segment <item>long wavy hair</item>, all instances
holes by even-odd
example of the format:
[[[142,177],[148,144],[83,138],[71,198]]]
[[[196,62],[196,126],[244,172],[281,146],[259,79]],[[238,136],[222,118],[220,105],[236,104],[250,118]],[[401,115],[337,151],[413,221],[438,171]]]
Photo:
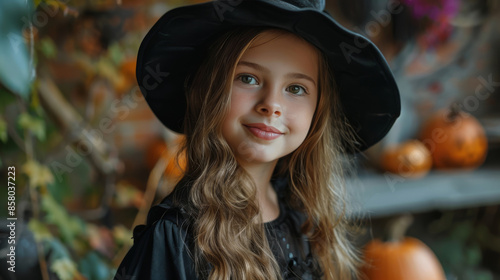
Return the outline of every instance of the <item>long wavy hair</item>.
[[[237,62],[253,41],[266,28],[248,27],[228,30],[209,45],[205,58],[194,75],[186,81],[187,109],[184,125],[186,141],[180,152],[185,152],[187,161],[185,177],[177,187],[189,186],[188,201],[183,207],[190,218],[194,241],[194,258],[197,275],[203,279],[259,279],[268,280],[281,279],[279,267],[270,249],[256,199],[256,187],[251,178],[238,164],[230,147],[222,136],[221,125],[229,110],[232,82]],[[346,218],[346,204],[343,178],[348,164],[342,157],[348,144],[356,140],[342,112],[331,71],[324,56],[320,51],[319,66],[319,99],[308,135],[298,149],[279,160],[275,172],[276,176],[288,176],[291,193],[290,205],[307,214],[308,218],[300,230],[309,237],[313,253],[319,260],[325,279],[356,279],[360,258],[349,240],[348,222]]]

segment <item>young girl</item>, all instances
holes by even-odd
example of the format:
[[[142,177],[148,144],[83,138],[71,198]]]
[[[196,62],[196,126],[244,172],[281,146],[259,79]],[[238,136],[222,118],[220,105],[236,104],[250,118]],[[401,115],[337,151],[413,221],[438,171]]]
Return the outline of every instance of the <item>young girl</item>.
[[[119,267],[115,279],[355,279],[360,259],[348,240],[342,177],[346,168],[343,155],[364,149],[381,139],[388,131],[399,114],[399,94],[391,73],[379,51],[365,39],[342,28],[324,10],[324,1],[226,0],[178,8],[166,13],[155,25],[144,39],[138,54],[137,78],[143,94],[155,114],[168,128],[185,134],[187,163],[184,177],[161,203],[151,208],[146,225],[134,228],[134,244]]]

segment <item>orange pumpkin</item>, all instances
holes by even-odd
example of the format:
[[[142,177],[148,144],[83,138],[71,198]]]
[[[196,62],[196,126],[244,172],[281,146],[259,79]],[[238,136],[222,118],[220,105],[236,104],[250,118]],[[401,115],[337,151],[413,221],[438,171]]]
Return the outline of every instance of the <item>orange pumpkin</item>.
[[[488,148],[487,138],[484,129],[478,121],[471,115],[460,110],[458,106],[455,105],[450,108],[440,110],[430,117],[427,122],[423,125],[419,139],[424,143],[431,152],[434,166],[439,169],[445,169],[460,168],[471,169],[479,167],[485,160]]]
[[[384,243],[378,239],[370,241],[364,248],[364,259],[365,263],[361,270],[362,274],[369,280],[445,280],[446,278],[443,270],[437,258],[428,246],[419,240],[412,237],[404,237],[404,233],[414,219],[409,215],[404,215],[395,219],[390,228],[390,241]]]
[[[423,143],[417,140],[410,140],[401,144],[390,146],[383,151],[381,158],[381,167],[386,171],[403,176],[407,178],[419,178],[424,176],[428,173],[432,166],[432,159],[430,153]]]
[[[362,271],[366,275],[368,280],[446,280],[442,267],[434,254],[425,244],[416,238],[406,237],[402,241],[390,242],[383,242],[379,240],[374,240],[367,244],[365,248],[364,255],[366,264]]]

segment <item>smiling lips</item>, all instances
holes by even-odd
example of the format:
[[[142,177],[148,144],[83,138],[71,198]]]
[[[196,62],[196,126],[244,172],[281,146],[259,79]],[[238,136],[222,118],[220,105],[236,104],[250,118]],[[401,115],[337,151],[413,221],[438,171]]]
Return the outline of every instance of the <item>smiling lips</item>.
[[[245,124],[244,126],[248,128],[250,132],[256,136],[257,137],[266,140],[273,140],[284,134],[281,131],[271,126],[268,126],[262,123],[254,123],[252,124]]]

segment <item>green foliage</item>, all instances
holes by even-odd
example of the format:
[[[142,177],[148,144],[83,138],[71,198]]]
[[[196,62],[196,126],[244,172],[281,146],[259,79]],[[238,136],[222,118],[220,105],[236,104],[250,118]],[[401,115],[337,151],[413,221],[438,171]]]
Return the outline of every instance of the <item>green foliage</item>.
[[[132,236],[132,232],[128,229],[121,225],[118,225],[114,227],[113,231],[113,235],[117,246],[122,247],[131,247],[133,243],[133,239],[129,238]]]
[[[0,116],[0,141],[4,143],[8,142],[7,141],[7,124],[3,118],[3,117]]]
[[[108,49],[108,56],[110,59],[114,64],[114,65],[118,66],[122,63],[125,58],[123,48],[117,43],[110,45]]]
[[[57,226],[59,232],[62,239],[66,244],[73,245],[77,237],[86,231],[86,226],[84,222],[80,219],[69,215],[66,210],[61,205],[56,202],[52,196],[47,195],[47,196],[42,197],[42,209],[46,212],[45,221],[56,226]]]
[[[52,40],[52,39],[46,37],[40,40],[40,44],[39,49],[40,47],[40,52],[47,58],[52,58],[56,57],[57,53],[57,48]]]
[[[50,256],[49,260],[50,264],[50,270],[54,272],[61,280],[75,280],[79,274],[76,263],[71,259],[71,255],[67,249],[59,240],[55,239],[50,239],[46,244],[50,252]]]
[[[440,239],[432,244],[431,247],[440,261],[444,269],[447,273],[455,275],[464,280],[475,280],[479,279],[486,280],[492,280],[493,278],[490,272],[481,270],[480,267],[483,256],[480,244],[480,240],[477,239],[477,232],[480,227],[475,226],[472,221],[464,221],[456,224],[448,231],[445,238]]]
[[[85,9],[92,9],[99,1],[77,1],[83,9],[77,9],[60,0],[6,1],[0,0],[0,79],[0,152],[3,163],[16,166],[19,203],[27,203],[28,227],[38,245],[30,249],[39,253],[47,265],[42,267],[56,275],[56,279],[67,280],[99,280],[110,279],[124,250],[132,245],[132,231],[121,225],[111,227],[99,226],[100,211],[90,211],[90,223],[67,209],[68,200],[75,212],[94,208],[104,194],[104,182],[117,179],[99,169],[95,155],[106,159],[111,156],[102,151],[97,155],[79,152],[77,147],[83,128],[93,127],[95,119],[100,120],[98,113],[105,112],[105,102],[118,98],[132,86],[133,80],[123,66],[136,52],[137,46],[133,47],[131,52],[126,51],[123,42],[114,41],[102,46],[103,51],[97,59],[94,55],[90,60],[82,47],[82,41],[71,33],[58,33],[60,26],[54,27],[50,21],[56,22],[62,18],[81,23],[78,13]],[[36,25],[30,31],[30,23],[34,15],[34,9],[49,16],[49,23]],[[72,111],[82,119],[77,122],[72,122],[69,128],[61,124],[66,115],[56,113]],[[109,85],[115,90],[95,93],[93,86],[99,83]],[[47,105],[54,101],[62,100],[67,107],[60,110]],[[57,162],[65,167],[63,176],[54,177],[60,174],[50,165]],[[94,203],[90,208],[83,196],[88,192]],[[74,25],[82,30],[89,26]],[[34,69],[41,72],[35,76]],[[111,205],[103,205],[104,210]]]
[[[28,223],[28,227],[31,231],[33,234],[36,241],[39,242],[47,241],[53,238],[53,237],[50,231],[46,225],[38,220],[39,219],[32,218]]]
[[[79,262],[79,267],[81,272],[83,276],[87,277],[87,279],[100,280],[107,280],[111,278],[111,272],[108,266],[104,263],[102,258],[94,251],[91,251],[83,258]]]
[[[71,197],[73,193],[71,188],[67,188],[70,184],[70,183],[67,176],[62,175],[60,179],[61,180],[56,180],[55,179],[53,183],[47,185],[47,189],[49,193],[54,199],[58,203],[62,204],[65,198],[67,198]]]
[[[463,278],[460,279],[469,280],[492,280],[494,279],[492,273],[488,271],[478,270],[467,270],[464,274]]]
[[[41,186],[45,186],[53,182],[54,180],[53,176],[49,169],[45,166],[33,160],[28,160],[21,168],[22,172],[28,176],[30,185],[31,187],[36,188]]]
[[[86,223],[78,217],[71,215],[49,195],[45,195],[42,199],[42,209],[46,215],[42,222],[33,218],[29,221],[28,226],[33,233],[36,241],[43,244],[45,250],[44,254],[48,256],[49,269],[53,272],[62,280],[67,279],[74,280],[79,279],[104,280],[110,279],[114,273],[114,270],[105,258],[93,248],[92,243],[103,244],[103,236],[100,234],[101,230],[93,224]],[[114,228],[112,236],[121,247],[127,241],[121,240],[126,238],[130,240],[131,232],[122,226],[118,226]],[[51,228],[55,228],[55,232]]]
[[[55,261],[54,261],[50,267],[51,270],[56,273],[58,277],[62,280],[74,280],[74,279],[78,272],[76,264],[71,260],[67,258],[62,258]]]
[[[15,95],[14,95],[10,92],[0,87],[0,113],[2,113],[4,112],[6,107],[14,103],[15,101]]]
[[[28,100],[29,91],[31,80],[32,69],[28,52],[22,33],[23,28],[28,28],[22,24],[29,21],[31,14],[31,6],[26,4],[31,2],[21,1],[0,1],[0,50],[2,50],[0,53],[0,82],[10,90]]]
[[[26,129],[30,131],[41,141],[45,140],[46,135],[45,132],[45,123],[43,119],[31,116],[29,113],[22,113],[18,119],[18,123],[21,128]]]

